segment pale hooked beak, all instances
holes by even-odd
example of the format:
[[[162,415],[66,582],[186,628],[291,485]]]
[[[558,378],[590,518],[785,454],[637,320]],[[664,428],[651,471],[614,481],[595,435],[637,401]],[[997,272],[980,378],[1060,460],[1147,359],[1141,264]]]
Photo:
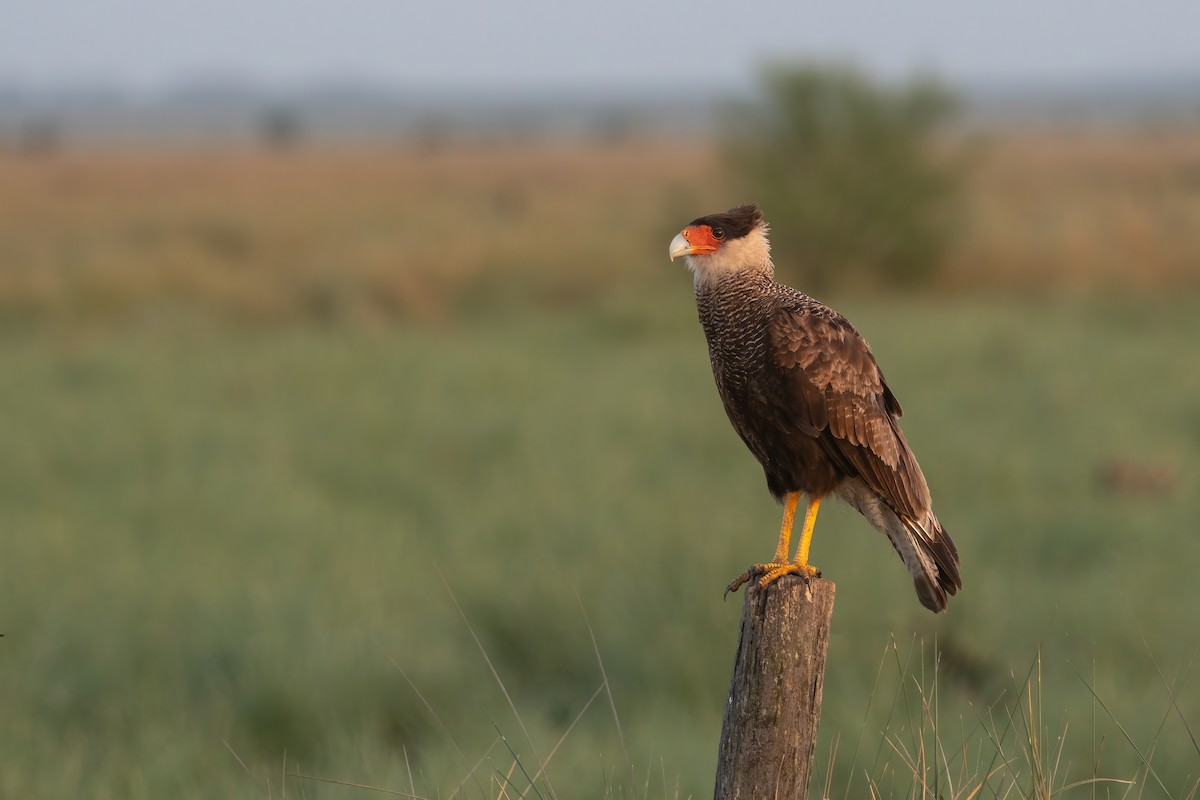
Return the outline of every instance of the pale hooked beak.
[[[669,247],[669,255],[671,262],[678,256],[688,255],[694,252],[692,246],[683,235],[681,231],[672,240]]]

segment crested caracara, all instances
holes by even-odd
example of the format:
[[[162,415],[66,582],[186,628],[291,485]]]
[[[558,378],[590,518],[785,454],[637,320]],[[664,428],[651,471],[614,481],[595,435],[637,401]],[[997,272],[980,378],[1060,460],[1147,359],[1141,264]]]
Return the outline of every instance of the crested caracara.
[[[820,501],[833,493],[863,514],[874,527],[886,534],[911,574],[921,604],[938,613],[946,608],[947,598],[961,588],[958,551],[933,512],[928,484],[897,422],[902,412],[867,344],[845,318],[822,303],[775,280],[764,218],[757,205],[742,205],[727,212],[701,217],[688,224],[670,243],[669,257],[684,256],[693,274],[698,313],[705,335],[718,392],[732,425],[763,468],[770,492],[785,505],[775,557],[769,563],[757,564],[729,585],[733,591],[753,575],[762,587],[791,572],[810,577],[821,574],[807,560]],[[793,523],[801,493],[809,499],[795,558],[787,560]]]

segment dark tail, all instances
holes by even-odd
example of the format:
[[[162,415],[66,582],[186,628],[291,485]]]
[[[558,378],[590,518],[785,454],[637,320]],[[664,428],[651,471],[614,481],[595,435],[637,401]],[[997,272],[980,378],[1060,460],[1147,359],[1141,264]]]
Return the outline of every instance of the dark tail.
[[[862,513],[874,527],[886,534],[911,574],[920,601],[927,608],[935,612],[945,611],[948,597],[954,595],[962,586],[959,570],[959,558],[955,545],[931,511],[921,521],[898,515],[880,495],[860,480],[850,480],[842,484],[837,491],[839,496]]]
[[[959,569],[960,563],[956,547],[935,516],[931,513],[921,522],[892,514],[897,525],[889,525],[886,532],[908,567],[921,603],[927,608],[935,612],[945,611],[949,597],[955,595],[962,585]],[[906,538],[908,546],[903,550],[897,540]]]

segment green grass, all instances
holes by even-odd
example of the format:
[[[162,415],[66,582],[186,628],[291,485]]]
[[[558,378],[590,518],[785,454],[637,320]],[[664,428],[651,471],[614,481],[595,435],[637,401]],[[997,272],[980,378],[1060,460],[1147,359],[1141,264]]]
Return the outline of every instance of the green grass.
[[[109,332],[8,331],[0,341],[0,519],[5,531],[0,574],[0,797],[209,797],[282,795],[285,769],[445,798],[487,752],[464,794],[492,798],[514,758],[496,736],[499,728],[530,773],[587,705],[547,772],[558,797],[703,797],[709,793],[741,599],[721,600],[724,583],[772,548],[779,518],[756,465],[729,428],[716,397],[684,276],[669,292],[420,328],[228,328],[154,322]],[[1161,665],[1193,730],[1200,728],[1200,679],[1193,668],[1199,638],[1200,372],[1200,304],[1194,301],[1093,304],[945,298],[839,303],[868,337],[906,411],[905,428],[929,478],[940,516],[962,551],[964,590],[940,618],[924,612],[888,543],[853,513],[835,505],[821,513],[812,558],[838,585],[819,761],[837,738],[831,797],[867,795],[864,769],[883,785],[900,761],[878,731],[906,738],[921,724],[896,712],[877,671],[893,636],[899,645],[885,675],[907,686],[903,656],[911,647],[942,648],[937,687],[940,738],[949,753],[980,745],[980,721],[1018,702],[1033,657],[1042,651],[1042,713],[1052,741],[1069,724],[1061,771],[1087,779],[1102,738],[1101,776],[1137,777],[1141,760],[1073,670],[1085,676],[1152,765],[1171,795],[1186,795],[1200,762],[1149,656]],[[1168,475],[1164,485],[1114,490],[1098,477],[1111,460]],[[581,605],[590,620],[637,777],[631,778],[605,694],[586,705],[603,681]],[[365,797],[369,791],[289,778],[286,796]],[[447,584],[498,672],[534,743],[528,742],[457,609]],[[1151,783],[1130,796],[1165,796]]]

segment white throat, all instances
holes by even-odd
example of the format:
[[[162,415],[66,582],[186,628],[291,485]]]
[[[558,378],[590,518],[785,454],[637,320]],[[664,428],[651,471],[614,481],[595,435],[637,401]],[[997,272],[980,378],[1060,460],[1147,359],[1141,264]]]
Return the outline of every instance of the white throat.
[[[745,236],[724,242],[718,251],[703,255],[690,255],[686,257],[687,266],[693,273],[696,287],[739,273],[758,273],[773,277],[774,267],[770,255],[770,246],[765,225],[756,228]]]

